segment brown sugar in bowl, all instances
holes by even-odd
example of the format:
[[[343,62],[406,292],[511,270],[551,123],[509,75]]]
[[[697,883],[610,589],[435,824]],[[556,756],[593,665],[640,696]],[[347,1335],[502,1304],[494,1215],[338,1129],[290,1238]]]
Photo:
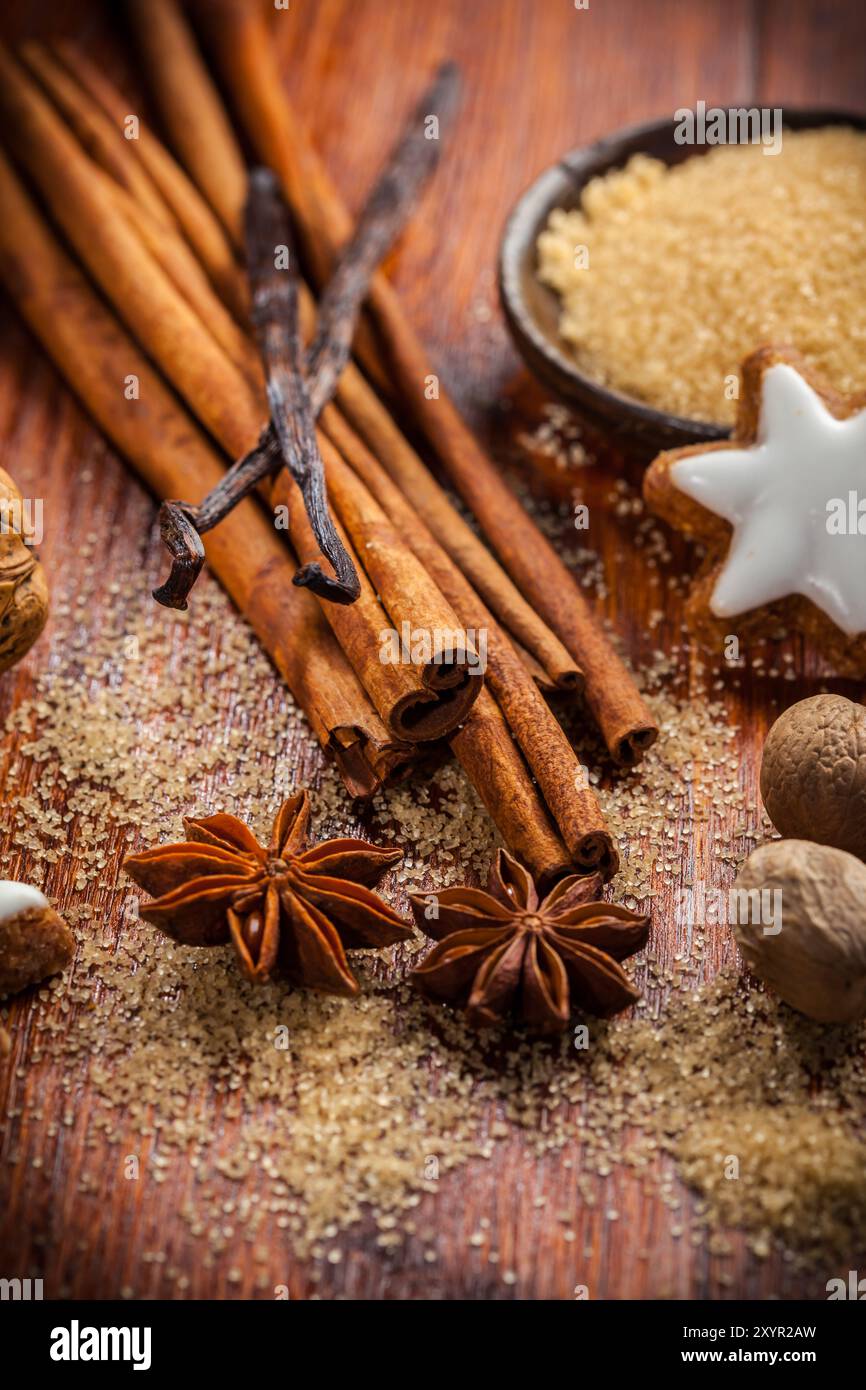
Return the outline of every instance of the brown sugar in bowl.
[[[720,147],[678,144],[674,137],[678,122],[672,118],[632,127],[572,152],[542,173],[521,197],[507,220],[500,248],[499,279],[502,307],[516,344],[530,371],[625,448],[647,455],[663,449],[729,437],[728,426],[669,413],[600,383],[579,366],[559,334],[561,302],[556,292],[538,279],[537,239],[554,209],[571,210],[579,206],[584,188],[591,180],[625,166],[636,153],[646,155],[672,166]],[[795,131],[842,125],[866,132],[866,116],[833,109],[807,108],[783,111],[783,126]]]

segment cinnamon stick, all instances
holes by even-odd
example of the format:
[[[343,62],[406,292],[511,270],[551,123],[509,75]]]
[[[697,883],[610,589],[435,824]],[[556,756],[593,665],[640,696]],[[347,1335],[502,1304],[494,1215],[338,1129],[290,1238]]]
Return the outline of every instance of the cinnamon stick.
[[[241,324],[246,324],[248,313],[248,289],[226,233],[206,200],[181,167],[145,122],[141,122],[138,138],[126,142],[169,208],[221,297]],[[67,40],[59,40],[52,46],[70,76],[79,83],[82,96],[86,93],[97,110],[101,109],[118,130],[122,130],[130,111],[122,96],[83,51]]]
[[[111,298],[142,343],[212,433],[232,454],[243,455],[268,426],[264,396],[236,366],[135,232],[103,179],[95,176],[96,169],[42,92],[0,45],[0,104],[16,140],[16,154],[25,162],[55,216],[104,292]],[[330,577],[310,571],[296,581],[316,587],[325,597],[334,597]]]
[[[72,128],[83,148],[149,215],[164,225],[173,225],[173,215],[158,189],[135,156],[131,141],[125,139],[120,127],[113,124],[102,112],[81,100],[80,90],[72,77],[43,45],[34,40],[23,43],[18,51],[20,59],[49,94]]]
[[[364,484],[363,492],[373,496],[450,604],[457,619],[473,640],[485,642],[487,682],[527,761],[568,850],[572,864],[582,872],[599,872],[609,878],[618,868],[618,856],[595,795],[566,736],[507,637],[477,594],[369,451],[332,405],[321,414],[322,427],[338,447],[338,470],[352,470]],[[328,482],[339,510],[341,499],[340,481],[328,467]]]
[[[0,152],[0,198],[5,212],[0,222],[0,275],[21,313],[59,369],[109,439],[126,456],[157,497],[209,489],[223,471],[219,457],[152,366],[63,251]],[[248,500],[207,541],[208,560],[216,576],[250,624],[305,713],[320,743],[336,761],[351,795],[371,796],[412,753],[388,732],[321,616],[317,601],[291,584],[292,563],[272,528],[254,503]],[[140,400],[129,402],[117,385],[118,373],[138,376]]]
[[[60,248],[0,152],[0,277],[33,331],[99,425],[158,496],[209,490],[220,471],[220,460],[155,371]],[[292,567],[273,531],[251,500],[242,504],[206,542],[209,563],[286,680],[326,752],[335,759],[351,796],[370,796],[409,759],[412,750],[392,740],[323,620],[317,601],[291,584]],[[512,851],[521,857],[535,876],[551,883],[569,871],[568,855],[549,823],[494,703],[487,697],[462,728],[455,749]],[[114,386],[118,363],[140,378],[142,398],[132,406]]]
[[[535,658],[559,688],[578,692],[584,685],[579,664],[522,595],[500,565],[458,513],[409,444],[360,372],[349,362],[339,382],[339,399],[346,413],[446,549],[506,628]],[[213,120],[214,100],[220,101],[185,18],[173,0],[166,0],[160,11],[172,10],[172,31],[185,30],[184,42],[173,51],[172,64],[182,69],[182,84],[195,91],[209,85],[212,99],[190,109],[187,103],[175,107],[159,75],[151,70],[162,62],[156,44],[150,44],[142,55],[162,99],[162,116],[177,139],[191,142],[195,159],[201,160],[203,151],[218,151],[210,171],[215,206],[227,217],[237,201],[233,191],[234,172],[243,161],[234,135],[225,117]],[[270,84],[261,98],[273,101],[273,121],[265,121],[264,130],[278,126],[283,94]],[[311,326],[304,331],[312,336],[316,319],[312,300],[302,287],[301,307],[303,321]],[[417,111],[432,102],[442,104],[444,115],[453,99],[443,103],[435,88],[424,97]],[[226,188],[216,188],[213,170],[229,170]],[[250,105],[250,121],[254,120],[257,102]],[[237,236],[241,235],[240,208],[238,204]],[[280,159],[279,144],[274,147],[274,159]],[[238,94],[241,103],[245,102],[243,89]],[[418,126],[417,114],[409,129]]]
[[[42,92],[0,44],[0,105],[17,158],[31,174],[55,219],[98,284],[117,307],[148,353],[162,368],[205,425],[233,455],[240,455],[256,441],[267,419],[263,401],[238,370],[144,246],[102,181],[92,177],[94,166]]]
[[[149,251],[168,274],[176,289],[186,298],[202,322],[206,323],[215,339],[256,388],[262,385],[262,373],[259,358],[244,332],[214,288],[197,257],[180,234],[178,223],[133,151],[133,142],[124,139],[119,128],[97,107],[57,59],[42,46],[33,42],[21,46],[21,57],[60,112],[65,116],[85,150],[111,179],[107,184],[123,214],[134,224]]]
[[[482,676],[457,618],[413,553],[396,533],[381,509],[351,475],[334,447],[324,438],[321,445],[327,473],[329,491],[337,513],[341,539],[357,565],[361,594],[350,609],[330,604],[322,610],[372,701],[395,736],[407,742],[429,741],[447,736],[464,721],[481,690]],[[319,553],[301,508],[292,506],[292,485],[283,469],[273,487],[272,505],[287,507],[292,515],[291,542],[302,561],[310,562]],[[406,651],[404,623],[416,639]]]
[[[530,652],[558,689],[577,692],[583,688],[583,673],[556,636],[527,603],[497,561],[458,512],[356,366],[349,361],[339,380],[336,398],[341,410],[441,545],[508,632],[516,637]],[[309,292],[301,294],[302,324],[305,334],[312,335],[316,319],[315,305]]]
[[[160,493],[199,490],[213,479],[192,466],[197,454],[190,441],[195,432],[183,411],[68,262],[65,271],[49,283],[47,291],[22,307],[63,369],[103,425]],[[257,564],[258,542],[231,519],[208,543],[217,572],[242,604],[266,644],[281,616],[286,616],[286,641],[275,647],[274,656],[322,740],[339,762],[344,779],[354,793],[368,793],[407,758],[407,749],[391,740],[338,648],[324,645],[311,600],[286,584],[286,574]],[[535,876],[550,883],[569,870],[570,857],[549,819],[495,702],[484,693],[454,740],[454,748],[512,851],[522,857]],[[37,266],[50,271],[57,248],[27,227],[13,245],[12,265],[3,269],[16,292],[24,294],[25,282],[14,264],[24,245],[33,247]],[[137,371],[143,386],[142,399],[154,408],[131,410],[112,388],[112,370],[121,360]],[[356,717],[342,721],[340,713],[349,709]],[[297,615],[291,600],[305,600]],[[304,625],[311,626],[311,640],[304,635]],[[154,438],[148,432],[154,423],[159,427]],[[275,542],[265,523],[264,535]]]
[[[238,454],[240,438],[249,439],[256,419],[264,417],[264,400],[246,382],[165,276],[157,262],[149,258],[98,179],[86,175],[93,166],[62,125],[41,94],[11,60],[0,55],[0,80],[7,79],[0,105],[8,108],[35,178],[51,200],[59,221],[71,231],[105,293],[116,303],[173,384],[182,379],[190,405],[226,449]],[[404,665],[386,670],[378,659],[381,632],[389,625],[378,603],[372,612],[368,603],[365,615],[341,624],[340,639],[351,653],[352,664],[370,683],[367,687],[394,740],[400,743],[411,728],[411,741],[438,738],[460,724],[477,693],[472,681],[461,678],[454,686]],[[121,245],[136,273],[136,297],[125,299],[112,272],[118,265],[117,245]],[[51,185],[52,176],[60,174],[61,155],[71,187],[79,196],[78,201],[64,201]],[[225,417],[219,400],[234,400],[240,416]],[[195,363],[199,353],[208,359],[209,378],[198,374]],[[161,319],[155,323],[153,305],[161,305]],[[318,536],[312,559],[318,560]],[[271,258],[276,239],[269,237]],[[102,219],[109,222],[108,237]]]
[[[547,888],[576,869],[570,855],[551,821],[528,775],[522,758],[495,698],[485,688],[466,723],[450,740],[451,749],[476,789],[507,846],[528,868],[538,883]]]
[[[387,350],[387,362],[411,411],[429,439],[453,483],[475,515],[501,562],[585,672],[587,701],[614,759],[625,764],[635,764],[658,735],[656,726],[630,674],[595,621],[579,587],[549,541],[534,524],[443,391],[433,403],[424,395],[431,365],[387,278],[380,271],[371,282],[370,303]],[[196,10],[209,36],[248,133],[260,155],[279,175],[304,235],[305,248],[321,284],[326,279],[343,244],[352,233],[351,217],[285,98],[261,10],[254,5],[216,0]]]
[[[170,228],[161,223],[122,188],[113,183],[105,176],[105,182],[120,211],[138,234],[144,246],[165,272],[175,289],[182,295],[201,322],[206,324],[212,336],[256,393],[262,391],[264,386],[261,363],[258,354],[247,335],[229,311],[186,242]],[[100,176],[103,171],[93,168],[92,177]]]
[[[171,122],[171,136],[179,157],[221,221],[238,250],[243,251],[243,215],[247,192],[246,169],[217,90],[205,67],[198,62],[194,38],[179,8],[169,0],[127,0],[127,12],[143,54],[160,109],[172,112],[177,118]],[[213,132],[215,138],[203,146],[197,139],[200,122]]]

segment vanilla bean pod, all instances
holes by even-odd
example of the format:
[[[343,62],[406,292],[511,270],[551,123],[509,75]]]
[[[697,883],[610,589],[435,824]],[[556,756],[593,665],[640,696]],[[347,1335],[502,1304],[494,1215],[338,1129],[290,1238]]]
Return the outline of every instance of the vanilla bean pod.
[[[354,233],[341,255],[320,300],[317,330],[308,355],[310,395],[316,416],[331,399],[350,353],[358,312],[367,293],[370,278],[400,232],[422,188],[437,163],[440,149],[439,130],[434,135],[426,126],[433,116],[440,125],[451,118],[456,108],[460,89],[459,71],[454,63],[443,63],[422,98],[365,205]]]
[[[162,606],[183,610],[188,607],[187,598],[204,564],[205,554],[200,535],[214,527],[227,516],[244,497],[283,463],[273,430],[268,426],[256,448],[237,461],[199,505],[173,500],[165,501],[160,505],[159,516],[161,538],[172,558],[171,570],[165,582],[151,593]]]
[[[163,606],[186,610],[188,595],[202,568],[205,554],[200,535],[217,524],[264,479],[285,466],[299,488],[317,545],[334,569],[334,578],[315,561],[299,568],[293,582],[332,602],[351,605],[359,596],[360,584],[355,567],[335,527],[328,508],[323,466],[316,439],[315,422],[307,391],[298,301],[297,260],[288,213],[273,175],[262,167],[251,172],[246,212],[248,261],[251,290],[251,314],[265,370],[267,396],[271,420],[254,449],[237,461],[217,486],[199,505],[171,499],[160,507],[160,535],[173,560],[168,579],[152,593]]]
[[[288,212],[274,174],[263,167],[251,173],[246,211],[246,237],[251,296],[251,315],[263,361],[271,420],[285,465],[298,485],[318,546],[335,571],[335,579],[325,573],[316,561],[302,567],[295,576],[295,583],[334,601],[351,604],[360,594],[360,584],[355,568],[337,532],[328,509],[323,465],[316,440],[315,423],[306,382],[298,300],[297,256]],[[288,265],[279,266],[280,254],[287,255]]]
[[[423,186],[438,161],[441,146],[438,138],[428,138],[427,120],[435,114],[440,126],[453,114],[459,93],[459,75],[455,64],[444,63],[419,102],[363,210],[357,226],[320,301],[316,333],[306,358],[307,393],[315,419],[332,397],[349,356],[358,316],[371,275],[404,226]],[[161,536],[172,557],[172,569],[166,582],[153,595],[164,605],[183,609],[203,564],[203,549],[197,536],[218,524],[260,481],[276,472],[282,464],[281,450],[272,426],[251,452],[234,463],[218,487],[199,504],[167,500],[160,509]],[[298,571],[303,583],[312,567],[315,578],[333,586],[323,597],[351,602],[316,565]],[[292,250],[283,288],[297,295],[296,261]],[[277,244],[289,245],[290,231],[283,240],[263,249],[272,257]],[[321,550],[341,574],[317,530]],[[320,584],[313,582],[314,591],[323,592]]]

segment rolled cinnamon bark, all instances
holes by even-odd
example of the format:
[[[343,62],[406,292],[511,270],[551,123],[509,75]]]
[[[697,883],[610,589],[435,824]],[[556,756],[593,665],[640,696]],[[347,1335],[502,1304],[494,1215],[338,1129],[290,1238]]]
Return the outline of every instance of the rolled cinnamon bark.
[[[339,400],[351,420],[445,548],[504,625],[535,658],[559,688],[577,691],[585,684],[579,664],[522,595],[503,569],[459,514],[409,444],[361,373],[351,363],[344,372],[339,387]],[[160,49],[154,38],[145,48],[142,56],[156,88],[163,118],[177,143],[188,147],[194,170],[217,151],[213,161],[196,175],[204,188],[206,179],[215,207],[224,218],[238,218],[232,235],[242,237],[242,218],[235,191],[238,168],[243,166],[239,146],[224,115],[215,120],[214,111],[220,100],[182,12],[172,0],[163,0],[158,10],[163,20],[170,14],[170,33],[175,36],[182,30],[185,38],[174,48],[170,62],[176,73],[172,85],[164,82]],[[192,106],[174,101],[171,93],[178,87],[197,91],[208,89],[209,98]],[[309,295],[302,294],[302,309],[312,334],[316,311]],[[218,186],[217,172],[223,171],[226,186]],[[165,22],[164,41],[168,42],[169,24]],[[272,113],[278,120],[279,100]]]
[[[457,618],[477,646],[484,648],[488,684],[521,749],[568,850],[572,864],[581,871],[613,876],[618,867],[618,856],[598,801],[566,736],[508,638],[474,590],[369,451],[332,405],[322,412],[321,425],[337,446],[341,470],[351,469],[359,477],[452,606]],[[339,509],[340,499],[336,487],[330,487]]]
[[[638,762],[659,732],[634,680],[593,617],[576,581],[516,498],[441,388],[432,404],[425,395],[431,365],[386,276],[380,272],[372,279],[370,301],[385,349],[386,365],[458,491],[474,513],[507,572],[585,672],[587,701],[613,757],[624,765]],[[278,173],[299,223],[308,257],[321,284],[330,272],[339,249],[351,234],[353,224],[340,196],[291,109],[280,82],[261,9],[243,0],[211,0],[194,11],[207,33],[245,127],[260,156]],[[374,362],[380,372],[383,364],[381,353]]]
[[[246,280],[236,260],[228,236],[205,198],[147,124],[142,124],[138,138],[127,142],[171,211],[221,297],[241,324],[247,326],[249,304]],[[67,71],[80,86],[80,91],[121,130],[130,112],[128,105],[98,67],[78,47],[66,40],[57,40],[54,50]]]
[[[159,364],[205,425],[233,455],[240,455],[255,443],[268,417],[264,401],[240,373],[144,245],[101,180],[93,177],[93,164],[41,90],[0,45],[0,105],[17,160],[27,167],[54,217],[93,276],[154,360]]]
[[[456,509],[356,366],[349,362],[338,384],[336,400],[347,418],[448,555],[506,629],[523,644],[559,689],[574,692],[582,691],[585,677],[556,635],[533,610],[499,564]],[[308,292],[300,298],[306,331],[311,332],[315,319],[315,306]]]
[[[0,82],[6,81],[0,104],[8,110],[31,171],[99,283],[174,385],[178,384],[195,412],[230,453],[243,454],[259,438],[267,410],[263,389],[256,390],[238,370],[136,235],[105,183],[42,94],[17,65],[0,51]],[[395,741],[439,739],[459,726],[478,693],[477,683],[455,667],[433,667],[426,673],[406,663],[386,666],[379,658],[383,632],[389,624],[369,583],[364,604],[327,617]],[[314,543],[298,517],[298,534],[307,549]],[[133,281],[136,293],[127,297],[124,289]],[[207,376],[200,371],[199,356],[207,363]],[[224,410],[225,401],[232,401],[232,413]]]
[[[413,631],[439,607],[440,613],[446,606],[412,553],[402,544],[371,497],[370,504],[379,514],[380,521],[371,523],[370,508],[360,517],[357,497],[352,503],[350,485],[336,473],[342,461],[326,440],[322,446],[331,496],[337,508],[337,530],[355,565],[362,586],[359,598],[350,606],[322,602],[323,613],[373,703],[395,738],[412,744],[445,737],[463,722],[481,691],[481,674],[473,675],[467,665],[473,654],[460,647],[456,651],[457,659],[438,666],[435,661],[413,662],[391,640],[395,629],[378,581],[392,597],[401,579],[388,571],[393,560],[403,567],[404,605],[400,612],[414,615],[406,619]],[[283,469],[272,488],[272,505],[285,507],[292,518],[290,532],[293,547],[302,563],[320,562],[320,553],[298,497],[296,486]],[[361,558],[368,560],[374,547],[379,553],[373,557],[372,574],[376,576],[375,588]],[[460,629],[456,618],[449,609],[451,630]],[[345,515],[348,525],[340,525]]]
[[[576,870],[571,856],[553,825],[527,773],[525,765],[495,698],[486,688],[476,703],[465,725],[450,740],[451,749],[476,789],[507,846],[528,868],[537,882],[547,887]]]
[[[83,101],[76,81],[43,45],[35,41],[28,41],[18,49],[18,57],[49,95],[69,123],[85,151],[154,218],[164,225],[174,225],[174,217],[164,199],[134,153],[133,142],[124,138],[121,126],[113,124],[99,109]]]
[[[132,150],[133,142],[128,142],[55,57],[35,42],[22,46],[21,57],[60,112],[65,116],[86,152],[92,157],[100,169],[90,171],[92,178],[103,171],[107,177],[102,181],[127,219],[131,221],[146,246],[231,360],[238,365],[253,386],[261,389],[263,380],[260,360],[247,335],[220,298],[193,251],[180,234],[178,223]]]
[[[0,275],[21,313],[74,391],[115,446],[127,457],[153,492],[161,498],[207,491],[222,477],[222,462],[164,382],[63,251],[0,152]],[[248,621],[307,716],[318,739],[336,761],[351,795],[370,796],[411,756],[411,749],[395,741],[384,725],[322,617],[316,600],[292,584],[293,566],[287,552],[254,502],[246,501],[204,542],[212,570]],[[139,400],[129,402],[118,385],[118,373],[136,375],[140,386]]]
[[[492,678],[500,701],[547,798],[568,847],[572,863],[582,869],[613,873],[618,860],[597,802],[586,783],[582,769],[555,718],[540,697],[505,635],[496,629]],[[423,618],[421,595],[427,576],[423,573],[409,584],[412,567],[403,545],[390,536],[390,548],[396,563],[384,571],[371,563],[371,557],[381,556],[382,513],[370,508],[370,494],[363,488],[347,495],[348,477],[338,454],[329,461],[323,444],[328,472],[329,491],[358,554],[362,555],[396,630],[401,632],[406,612],[428,631],[458,624],[453,609]],[[376,648],[376,628],[382,625],[382,615],[367,585],[351,619],[336,609],[326,613],[366,686],[386,716],[390,692],[381,700],[382,670],[370,665]],[[495,628],[495,623],[463,577],[447,559],[422,523],[415,534],[427,536],[427,551],[415,549],[428,568],[439,558],[443,576],[452,583],[448,598],[459,599],[478,627]],[[452,536],[464,531],[469,543],[461,548],[479,551],[494,572],[499,569],[417,460],[415,465],[433,496],[433,509],[443,531]],[[550,663],[573,671],[573,665],[557,640],[538,623],[547,642],[541,648]],[[297,507],[301,535],[294,534],[296,548],[303,559],[316,557],[316,551]],[[407,538],[416,519],[401,497],[402,511],[389,512],[400,533]],[[364,392],[374,401],[368,412],[376,420],[376,401],[355,369],[351,369],[363,407]],[[198,143],[208,147],[217,136],[199,124]],[[360,440],[346,426],[345,435],[350,447],[366,453]],[[277,499],[289,500],[285,478],[276,486]],[[306,295],[307,329],[312,334],[314,311]],[[411,462],[414,456],[397,432],[396,450],[405,449]],[[512,587],[499,570],[497,589]],[[499,799],[498,818],[509,800],[507,796]],[[509,763],[500,746],[500,771]],[[503,831],[515,839],[514,824]],[[362,612],[367,620],[365,634],[360,622]],[[376,536],[377,543],[371,551],[370,534]],[[412,600],[407,609],[405,599],[411,589]]]
[[[179,157],[211,205],[239,251],[243,251],[243,215],[247,191],[247,176],[244,161],[236,144],[221,99],[205,67],[198,60],[195,40],[178,6],[167,0],[127,0],[127,11],[144,57],[160,108],[177,114],[177,120],[172,122],[171,135]],[[196,136],[201,121],[213,132],[214,139],[203,147]]]
[[[261,361],[250,339],[220,297],[187,243],[170,228],[159,222],[129,194],[106,178],[106,182],[119,209],[140,237],[143,244],[164,271],[174,287],[183,297],[233,364],[239,369],[254,393],[265,390]],[[101,174],[101,170],[93,169],[93,176]]]
[[[17,197],[18,210],[5,225],[12,243],[3,246],[3,273],[21,300],[22,310],[107,433],[134,461],[145,478],[161,495],[207,491],[219,475],[219,464],[181,408],[47,234],[6,169],[0,168],[0,193],[11,212]],[[352,794],[369,794],[408,759],[409,750],[391,739],[338,646],[328,643],[314,600],[289,585],[285,554],[251,502],[245,504],[207,539],[207,553],[215,571],[248,616],[306,712],[321,742],[335,757]],[[483,703],[476,706],[454,740],[454,749],[510,848],[544,882],[553,882],[572,868],[570,855],[554,829],[494,699],[482,692]],[[136,373],[144,390],[135,410],[107,385],[120,360]],[[30,284],[15,267],[24,246],[31,248],[40,276]],[[258,524],[258,534],[248,525],[252,517]]]
[[[347,465],[330,440],[324,437],[321,444],[329,495],[378,597],[387,620],[377,633],[377,643],[367,657],[380,667],[394,662],[416,667],[426,694],[424,704],[417,701],[406,707],[393,731],[406,739],[425,737],[441,737],[463,721],[480,691],[484,671],[457,615],[404,537],[357,475]]]

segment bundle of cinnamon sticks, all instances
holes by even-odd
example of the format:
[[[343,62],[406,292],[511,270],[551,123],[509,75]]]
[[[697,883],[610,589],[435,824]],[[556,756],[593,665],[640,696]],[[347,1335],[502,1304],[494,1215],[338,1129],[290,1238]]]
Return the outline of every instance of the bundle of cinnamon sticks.
[[[541,692],[553,688],[582,695],[612,754],[621,763],[635,763],[657,732],[631,677],[597,626],[575,582],[442,392],[434,404],[424,394],[429,364],[386,278],[373,273],[365,316],[353,337],[358,363],[349,362],[329,386],[303,387],[303,361],[293,374],[305,406],[292,412],[288,440],[273,438],[271,365],[256,353],[243,262],[250,177],[230,120],[185,13],[174,0],[129,0],[132,29],[172,152],[146,127],[126,139],[129,105],[87,57],[67,44],[0,52],[0,110],[23,179],[0,157],[0,195],[8,215],[0,225],[0,273],[26,319],[105,432],[159,497],[197,503],[269,449],[279,469],[262,499],[250,496],[202,538],[208,562],[266,647],[353,795],[366,796],[411,764],[425,746],[447,738],[512,851],[546,884],[573,870],[613,874],[618,856],[579,760]],[[304,245],[305,265],[322,292],[334,276],[343,294],[362,293],[373,262],[374,237],[361,225],[353,241],[350,219],[292,113],[273,65],[267,25],[257,0],[213,0],[193,11],[221,71],[235,113],[259,156],[277,175]],[[358,579],[354,602],[330,602],[333,552],[324,555],[291,467],[291,445],[312,451],[323,466],[336,543]],[[387,376],[452,483],[475,515],[491,550],[470,529],[403,433],[375,386]],[[318,361],[332,316],[326,292],[320,316],[314,297],[299,286],[307,371]],[[297,586],[296,564],[326,580],[321,597]],[[86,276],[61,245],[58,230],[78,256]],[[134,401],[118,383],[138,382]],[[48,219],[30,196],[29,183],[44,204]]]

